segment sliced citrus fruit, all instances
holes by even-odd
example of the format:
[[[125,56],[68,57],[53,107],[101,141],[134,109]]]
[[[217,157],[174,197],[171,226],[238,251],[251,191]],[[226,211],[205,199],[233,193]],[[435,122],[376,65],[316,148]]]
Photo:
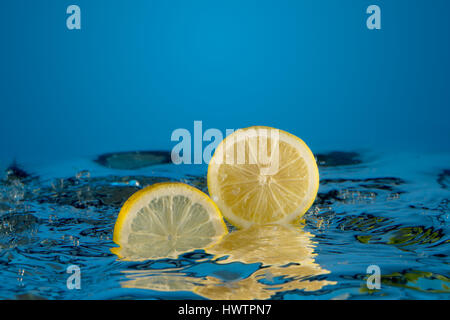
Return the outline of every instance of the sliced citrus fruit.
[[[197,249],[202,249],[212,245],[222,238],[228,232],[220,211],[207,195],[194,187],[181,183],[158,183],[137,192],[126,201],[120,212],[115,225],[113,241],[121,247],[112,249],[113,253],[126,260],[140,260],[170,257],[175,259],[179,254]]]
[[[296,221],[308,210],[313,203],[319,187],[319,173],[315,158],[308,146],[298,137],[278,129],[258,126],[237,130],[221,142],[217,148],[209,164],[207,180],[210,195],[216,203],[227,220],[238,227],[248,227],[253,224],[288,223]]]

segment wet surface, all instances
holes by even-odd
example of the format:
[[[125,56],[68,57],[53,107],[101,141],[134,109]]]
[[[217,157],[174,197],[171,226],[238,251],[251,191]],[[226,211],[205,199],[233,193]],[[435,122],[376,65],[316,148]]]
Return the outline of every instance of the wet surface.
[[[112,240],[113,227],[120,207],[131,194],[143,187],[162,181],[182,181],[207,191],[205,167],[190,173],[175,165],[147,166],[150,162],[126,156],[111,167],[99,170],[95,163],[69,164],[65,170],[53,166],[24,168],[15,163],[6,170],[0,183],[0,272],[3,280],[0,284],[0,299],[138,299],[142,298],[241,299],[442,299],[450,299],[449,261],[450,243],[448,222],[450,217],[448,154],[428,156],[400,155],[367,157],[356,153],[330,152],[317,157],[321,176],[319,194],[313,206],[304,217],[303,224],[295,226],[298,234],[287,238],[298,241],[275,241],[283,238],[267,238],[260,244],[242,240],[238,250],[225,243],[215,252],[197,251],[185,254],[177,259],[165,259],[136,262],[120,260],[109,250],[116,246]],[[81,268],[81,290],[68,290],[66,268],[74,264]],[[379,266],[381,273],[381,290],[367,289],[367,268],[371,265]],[[267,249],[254,258],[252,245]],[[247,236],[229,226],[234,238]],[[279,256],[266,256],[264,252],[278,252]]]
[[[156,165],[162,164],[166,164],[171,162],[171,156],[170,152],[166,151],[132,151],[130,152],[125,152],[109,153],[101,155],[95,160],[99,164],[108,168],[116,169],[129,170],[134,170]]]
[[[316,156],[319,166],[330,167],[342,166],[362,164],[361,155],[356,152],[331,151],[333,152],[317,154]]]
[[[438,179],[437,180],[439,184],[440,184],[442,188],[446,189],[450,189],[450,170],[446,170],[448,169],[444,170],[438,175]]]

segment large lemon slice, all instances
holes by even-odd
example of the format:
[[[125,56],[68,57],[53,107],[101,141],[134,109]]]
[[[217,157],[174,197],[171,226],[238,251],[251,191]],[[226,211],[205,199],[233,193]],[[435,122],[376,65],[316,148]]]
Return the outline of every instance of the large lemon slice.
[[[120,212],[115,225],[113,241],[121,247],[111,249],[115,254],[126,260],[140,260],[171,257],[175,258],[180,254],[196,249],[202,249],[214,244],[228,232],[220,211],[207,195],[193,187],[182,183],[159,183],[143,189],[132,195],[125,203]]]
[[[223,140],[216,150],[208,166],[208,187],[210,195],[216,203],[225,217],[233,224],[239,227],[248,227],[253,224],[284,223],[290,223],[301,217],[312,205],[317,194],[319,183],[319,174],[315,158],[308,146],[300,138],[281,130],[268,127],[252,127],[236,131]]]

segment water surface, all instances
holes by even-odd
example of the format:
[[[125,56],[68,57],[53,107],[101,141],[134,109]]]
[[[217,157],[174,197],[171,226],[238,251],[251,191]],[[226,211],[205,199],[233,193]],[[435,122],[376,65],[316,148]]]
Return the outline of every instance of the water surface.
[[[207,192],[205,166],[179,166],[156,162],[164,162],[148,155],[133,162],[133,157],[127,156],[123,162],[100,162],[96,159],[82,159],[37,165],[25,164],[5,171],[0,187],[0,299],[44,298],[49,299],[398,299],[450,299],[449,238],[450,154],[390,154],[373,152],[351,153],[332,152],[318,155],[321,183],[317,200],[305,216],[303,224],[295,226],[297,233],[290,238],[268,243],[256,255],[230,250],[224,245],[221,252],[193,251],[175,259],[165,259],[134,262],[120,260],[109,250],[116,246],[112,240],[113,227],[121,205],[132,193],[149,184],[168,180],[188,183]],[[380,266],[381,274],[381,290],[369,290],[366,285],[367,269],[371,265]],[[67,268],[73,264],[81,267],[81,290],[68,290],[66,283],[68,277]],[[270,257],[272,250],[282,253],[283,259]],[[232,236],[240,233],[229,225]]]

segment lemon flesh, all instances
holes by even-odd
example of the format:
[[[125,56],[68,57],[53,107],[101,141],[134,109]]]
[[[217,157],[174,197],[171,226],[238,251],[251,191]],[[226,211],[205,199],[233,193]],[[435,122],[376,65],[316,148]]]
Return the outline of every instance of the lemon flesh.
[[[126,260],[140,260],[162,258],[175,258],[183,253],[198,249],[202,249],[212,245],[222,238],[228,231],[219,210],[206,194],[191,186],[181,183],[159,183],[141,190],[130,197],[123,206],[116,221],[113,240],[121,247],[112,249],[113,253]]]
[[[288,223],[296,221],[308,210],[313,203],[319,187],[319,173],[315,158],[308,146],[300,138],[281,130],[268,127],[252,127],[236,131],[223,140],[216,150],[208,166],[208,187],[210,195],[216,203],[227,220],[238,227],[248,227],[253,224]]]

